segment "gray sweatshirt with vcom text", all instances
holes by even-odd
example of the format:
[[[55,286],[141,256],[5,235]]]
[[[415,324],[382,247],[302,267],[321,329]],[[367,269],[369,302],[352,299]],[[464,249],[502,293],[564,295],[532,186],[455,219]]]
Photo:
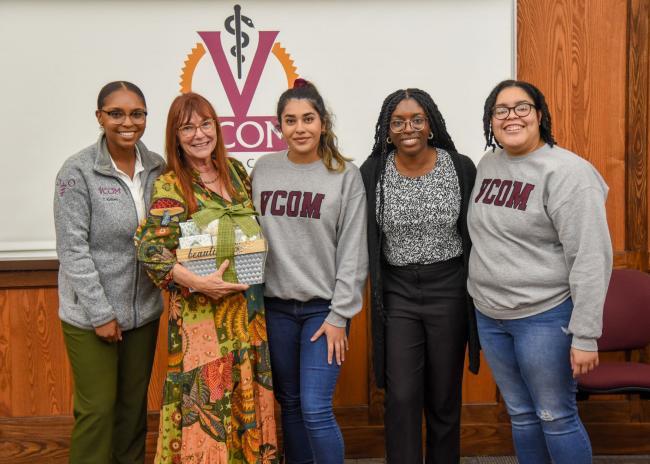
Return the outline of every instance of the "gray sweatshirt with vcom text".
[[[367,224],[365,191],[359,169],[347,161],[343,172],[329,172],[321,160],[306,165],[289,162],[286,151],[266,155],[257,160],[252,175],[253,198],[269,248],[265,274],[265,296],[296,300],[304,302],[316,298],[331,300],[331,311],[325,320],[336,327],[344,327],[349,319],[362,309],[363,291],[368,269],[368,256],[366,230]]]
[[[574,306],[568,330],[573,336],[572,347],[587,351],[595,351],[602,331],[602,311],[612,267],[612,247],[606,217],[605,204],[608,188],[601,176],[591,164],[573,153],[559,147],[545,145],[531,153],[514,157],[501,149],[487,152],[478,165],[476,181],[469,207],[468,224],[473,246],[469,263],[468,289],[479,312],[495,319],[514,319],[532,316],[553,308],[568,298],[572,298]]]

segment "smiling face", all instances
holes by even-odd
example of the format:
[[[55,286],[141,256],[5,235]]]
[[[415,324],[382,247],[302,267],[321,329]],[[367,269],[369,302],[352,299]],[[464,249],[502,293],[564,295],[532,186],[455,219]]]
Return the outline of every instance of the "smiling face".
[[[492,116],[491,121],[493,133],[495,138],[502,147],[511,155],[523,155],[533,151],[543,144],[540,134],[540,130],[541,112],[537,110],[533,107],[528,115],[521,117],[516,115],[514,110],[511,110],[507,118],[500,120]],[[530,95],[520,87],[513,86],[504,88],[498,95],[495,103],[495,107],[505,107],[512,108],[521,103],[535,104]]]
[[[105,97],[102,108],[96,111],[96,116],[100,125],[104,128],[104,132],[107,140],[109,151],[122,150],[133,150],[137,141],[142,137],[146,127],[146,119],[137,122],[134,122],[131,116],[133,112],[146,111],[145,105],[140,96],[133,92],[124,88],[120,88]],[[127,116],[120,122],[116,121],[106,112],[117,113],[122,113]]]
[[[397,133],[390,129],[390,137],[397,150],[399,155],[415,156],[428,151],[428,137],[431,132],[430,126],[424,109],[412,98],[407,98],[399,102],[392,114],[390,120],[393,121],[412,121],[406,124],[402,132]],[[417,131],[413,129],[413,120],[424,120],[424,125],[422,130]]]
[[[323,132],[323,125],[320,116],[308,99],[290,99],[286,104],[282,112],[280,121],[282,134],[288,145],[289,149],[289,157],[292,161],[301,162],[311,162],[319,159],[318,149],[321,135]]]
[[[179,130],[178,137],[182,150],[189,160],[193,165],[202,164],[211,159],[212,153],[214,152],[217,142],[216,124],[209,124],[205,122],[213,120],[209,117],[200,116],[197,112],[193,112],[189,121],[183,123],[181,126],[191,125],[196,127],[194,134],[183,135]]]

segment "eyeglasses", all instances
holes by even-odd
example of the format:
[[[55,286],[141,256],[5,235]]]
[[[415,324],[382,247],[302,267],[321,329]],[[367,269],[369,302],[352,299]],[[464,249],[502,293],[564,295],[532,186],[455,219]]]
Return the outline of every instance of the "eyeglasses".
[[[178,129],[178,133],[184,138],[192,138],[196,133],[197,129],[201,129],[204,134],[212,134],[215,130],[216,124],[213,119],[207,119],[198,125],[188,124],[182,126]]]
[[[502,120],[506,119],[510,116],[510,112],[514,110],[515,115],[519,117],[524,117],[529,115],[532,108],[537,108],[534,104],[526,102],[522,102],[513,107],[499,106],[493,107],[492,114],[495,119]]]
[[[399,133],[403,132],[406,128],[407,124],[410,124],[411,129],[414,131],[422,131],[426,124],[427,120],[421,117],[417,117],[411,120],[403,120],[399,119],[391,120],[389,124],[391,131],[395,133]]]
[[[111,121],[118,124],[123,122],[126,118],[126,113],[120,110],[108,110],[101,109],[100,111],[108,115]],[[135,110],[129,114],[129,118],[133,123],[138,124],[145,122],[147,114],[147,111],[141,110]]]

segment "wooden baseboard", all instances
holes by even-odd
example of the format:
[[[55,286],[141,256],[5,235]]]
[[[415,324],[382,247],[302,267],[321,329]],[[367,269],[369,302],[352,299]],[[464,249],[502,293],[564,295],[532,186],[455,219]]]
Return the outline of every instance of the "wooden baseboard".
[[[0,462],[16,464],[32,464],[36,462],[46,462],[52,464],[67,463],[70,435],[74,418],[70,416],[57,416],[55,417],[34,417],[4,418],[0,419]],[[593,423],[586,425],[592,441],[594,454],[650,454],[650,423]],[[477,424],[463,424],[461,428],[461,452],[463,456],[492,455],[513,455],[510,427],[507,423]],[[346,445],[346,458],[380,458],[384,456],[384,442],[383,425],[351,425],[341,427]],[[158,414],[151,412],[148,423],[150,431],[147,435],[147,464],[152,462],[156,447]]]

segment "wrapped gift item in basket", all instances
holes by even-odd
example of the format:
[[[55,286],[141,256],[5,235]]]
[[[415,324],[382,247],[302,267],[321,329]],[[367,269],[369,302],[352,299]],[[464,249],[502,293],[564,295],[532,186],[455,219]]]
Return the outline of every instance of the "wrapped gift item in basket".
[[[230,259],[230,264],[223,276],[224,281],[243,283],[248,285],[264,283],[264,269],[267,252],[267,243],[263,236],[251,209],[236,205],[226,208],[210,201],[209,206],[193,215],[194,220],[180,223],[182,233],[176,255],[179,262],[197,275],[205,275],[215,272],[224,259]]]
[[[251,237],[244,235],[242,230],[236,227],[235,232],[235,243],[234,260],[237,279],[240,283],[251,284],[264,283],[264,270],[267,252],[267,242],[260,234]]]

